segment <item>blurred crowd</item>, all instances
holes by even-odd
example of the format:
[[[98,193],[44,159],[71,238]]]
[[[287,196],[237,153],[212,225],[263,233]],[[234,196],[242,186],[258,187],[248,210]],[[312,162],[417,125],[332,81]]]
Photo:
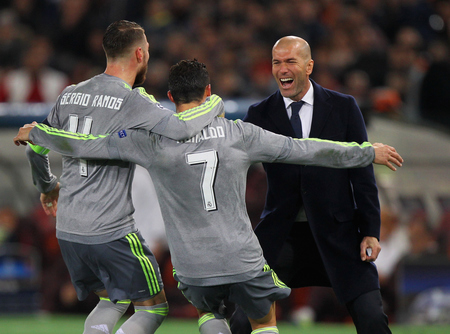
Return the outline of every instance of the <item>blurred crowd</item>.
[[[428,122],[449,131],[450,125],[450,0],[155,0],[3,0],[0,5],[0,102],[53,102],[66,85],[80,82],[103,71],[106,65],[102,44],[103,32],[110,23],[119,19],[135,20],[145,28],[150,47],[149,71],[144,87],[159,100],[166,100],[168,69],[181,59],[197,59],[206,64],[211,76],[213,92],[225,98],[263,98],[277,89],[271,73],[271,49],[277,39],[286,35],[298,35],[310,43],[315,64],[312,79],[327,88],[355,96],[368,124],[372,113],[379,113],[409,122]],[[90,300],[82,304],[77,302],[54,235],[54,220],[45,216],[39,206],[26,217],[20,217],[11,208],[0,206],[0,245],[13,242],[32,246],[37,249],[42,260],[42,277],[40,291],[43,295],[41,309],[50,312],[91,310]],[[383,208],[382,252],[378,261],[382,291],[390,315],[394,316],[398,301],[395,283],[399,266],[408,257],[440,254],[450,259],[450,211],[446,211],[439,226],[431,226],[424,214],[417,212],[403,221],[389,208]],[[329,290],[311,288],[293,291],[291,298],[280,305],[280,319],[286,319],[292,310],[299,320],[346,321],[348,314],[335,304]],[[265,177],[260,164],[250,169],[247,190],[247,202],[252,223],[257,224],[264,203]],[[172,314],[185,315],[192,309],[176,289],[167,249],[163,248],[158,255]]]
[[[195,58],[207,64],[211,75],[214,92],[226,98],[250,97],[259,98],[271,93],[277,88],[271,74],[271,48],[277,39],[286,35],[299,35],[310,43],[315,66],[312,78],[323,86],[354,95],[366,116],[374,111],[410,121],[427,120],[441,126],[450,126],[449,106],[450,70],[449,56],[450,40],[450,3],[446,0],[234,0],[5,0],[0,6],[0,102],[52,102],[66,84],[79,82],[103,71],[106,61],[101,45],[103,33],[108,24],[117,19],[126,19],[138,22],[145,28],[150,45],[149,73],[144,87],[159,100],[166,99],[168,67],[182,59]]]

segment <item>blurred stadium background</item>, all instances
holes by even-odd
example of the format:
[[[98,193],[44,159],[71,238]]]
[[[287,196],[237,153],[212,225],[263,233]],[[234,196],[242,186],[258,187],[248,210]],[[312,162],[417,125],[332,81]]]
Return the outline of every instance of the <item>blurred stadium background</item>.
[[[376,172],[382,206],[382,253],[377,261],[385,306],[396,333],[450,333],[450,26],[450,1],[443,0],[90,0],[3,0],[0,6],[0,333],[23,333],[34,327],[33,333],[56,333],[64,325],[68,334],[81,332],[83,318],[97,302],[93,295],[82,303],[76,300],[54,236],[54,220],[45,216],[39,205],[39,195],[33,186],[23,148],[14,147],[12,140],[19,126],[27,122],[44,120],[61,89],[68,84],[77,83],[103,71],[105,63],[101,42],[103,31],[110,22],[119,19],[133,20],[145,27],[150,45],[149,70],[144,88],[171,109],[166,97],[168,68],[179,60],[196,58],[206,64],[211,75],[213,92],[225,98],[228,119],[243,118],[249,105],[272,93],[277,87],[271,75],[271,47],[283,35],[298,35],[310,42],[315,63],[312,79],[325,87],[354,95],[365,117],[370,142],[382,142],[395,146],[405,160],[404,167],[394,173],[377,165]],[[345,309],[338,305],[329,289],[310,288],[294,291],[291,297],[278,305],[282,333],[335,333],[354,332]],[[171,275],[170,257],[165,246],[159,207],[140,203],[139,199],[154,197],[148,177],[138,169],[136,187],[136,217],[160,263],[171,308],[165,330],[169,333],[171,324],[196,331],[195,312],[178,291]],[[256,164],[249,172],[247,188],[247,204],[252,223],[256,224],[264,202],[266,184],[262,167]],[[50,153],[52,171],[59,176],[61,168],[59,155]]]

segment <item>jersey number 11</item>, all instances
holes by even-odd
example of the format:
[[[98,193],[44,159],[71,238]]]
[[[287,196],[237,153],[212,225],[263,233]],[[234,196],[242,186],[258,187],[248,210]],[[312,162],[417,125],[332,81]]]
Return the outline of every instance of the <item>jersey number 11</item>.
[[[78,115],[73,114],[69,114],[69,131],[75,133],[79,132],[78,129],[79,118]],[[82,134],[90,134],[92,126],[93,119],[89,116],[85,116],[84,118],[84,122],[83,127],[81,131]],[[79,171],[81,176],[86,177],[88,176],[88,165],[87,161],[83,159],[79,159]]]

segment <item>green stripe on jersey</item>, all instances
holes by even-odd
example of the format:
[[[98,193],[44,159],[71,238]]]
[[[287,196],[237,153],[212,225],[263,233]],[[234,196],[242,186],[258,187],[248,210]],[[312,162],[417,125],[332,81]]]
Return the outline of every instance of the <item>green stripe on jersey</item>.
[[[213,94],[208,101],[203,104],[199,106],[174,115],[179,118],[179,119],[183,121],[187,121],[191,120],[208,113],[212,111],[222,100],[218,95]]]
[[[342,142],[329,140],[316,138],[293,138],[294,140],[309,141],[320,142],[324,142],[341,145],[341,146],[348,147],[360,146],[361,148],[370,147],[373,145],[369,142],[364,142],[361,144],[356,143],[358,142]]]
[[[143,96],[147,98],[151,101],[155,103],[159,103],[155,98],[153,95],[148,94],[144,88],[143,87],[139,87],[137,88],[139,92],[142,96]]]
[[[44,124],[37,124],[36,127],[48,134],[50,135],[79,140],[90,140],[95,139],[104,138],[108,136],[108,134],[102,135],[97,135],[97,136],[90,134],[84,134],[71,132],[60,129],[50,127]]]
[[[44,155],[48,154],[50,150],[45,148],[38,145],[33,145],[35,144],[28,143],[28,144],[32,150],[36,153],[40,155]]]
[[[142,245],[135,233],[129,233],[126,237],[130,245],[131,250],[138,259],[140,263],[147,281],[150,293],[153,295],[155,295],[161,291],[160,287],[158,283],[157,276],[150,260],[144,253]]]

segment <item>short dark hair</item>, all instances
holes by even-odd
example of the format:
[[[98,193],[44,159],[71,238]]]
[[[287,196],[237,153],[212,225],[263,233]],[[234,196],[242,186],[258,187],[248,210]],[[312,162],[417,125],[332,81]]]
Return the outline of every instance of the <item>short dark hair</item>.
[[[109,25],[103,37],[103,41],[102,45],[107,57],[110,58],[116,58],[125,55],[129,49],[137,43],[141,41],[145,36],[145,32],[143,28],[137,23],[125,20],[120,20],[114,22]]]
[[[203,97],[206,88],[210,82],[210,77],[205,64],[204,64],[195,59],[191,60],[183,60],[174,65],[170,69],[168,87],[171,93],[175,103],[180,104],[189,103],[195,101],[200,101]]]

